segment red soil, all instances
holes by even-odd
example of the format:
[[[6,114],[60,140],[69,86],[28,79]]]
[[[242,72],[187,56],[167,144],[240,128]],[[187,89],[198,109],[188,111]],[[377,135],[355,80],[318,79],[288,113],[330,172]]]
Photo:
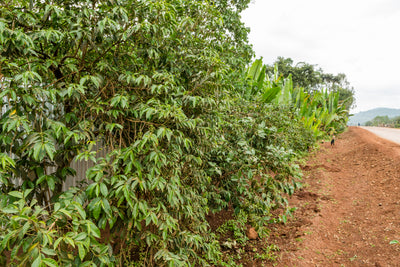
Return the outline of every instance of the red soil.
[[[363,129],[351,126],[348,131],[339,136],[332,148],[329,143],[321,144],[321,149],[312,156],[304,168],[304,188],[296,193],[290,200],[290,205],[298,208],[294,213],[293,218],[285,225],[274,225],[268,243],[276,243],[280,249],[277,261],[266,264],[253,262],[252,266],[400,266],[400,244],[389,244],[393,240],[400,240],[400,145],[382,139]]]

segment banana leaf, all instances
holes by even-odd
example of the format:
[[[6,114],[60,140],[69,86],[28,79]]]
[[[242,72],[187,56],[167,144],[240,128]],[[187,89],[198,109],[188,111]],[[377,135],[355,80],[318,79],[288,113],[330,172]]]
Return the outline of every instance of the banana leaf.
[[[277,96],[280,93],[281,89],[280,87],[276,86],[265,91],[265,92],[262,96],[262,101],[266,103],[271,103]]]

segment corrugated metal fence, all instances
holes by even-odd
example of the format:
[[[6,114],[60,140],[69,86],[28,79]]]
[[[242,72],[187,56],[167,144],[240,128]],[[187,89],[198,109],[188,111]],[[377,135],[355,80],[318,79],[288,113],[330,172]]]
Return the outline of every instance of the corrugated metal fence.
[[[76,172],[76,176],[72,177],[73,176],[67,177],[67,178],[63,185],[63,189],[64,191],[71,187],[72,186],[77,186],[79,182],[84,181],[86,178],[86,171],[90,168],[94,166],[94,163],[91,161],[84,161],[86,160],[77,161],[74,159],[71,163],[70,167],[74,169]],[[105,157],[107,153],[106,149],[102,149],[102,147],[98,142],[93,148],[93,149],[98,152],[96,154],[96,158]]]
[[[86,178],[86,172],[89,168],[94,166],[94,162],[82,160],[77,162],[75,158],[71,163],[70,167],[74,169],[76,171],[76,175],[74,177],[70,176],[67,178],[63,185],[63,189],[64,191],[71,187],[72,186],[77,186],[80,182],[85,180]],[[96,156],[97,158],[106,156],[107,152],[105,149],[102,149],[101,144],[97,143],[93,148],[97,152]],[[7,112],[8,108],[7,104],[6,104],[1,107],[0,116]],[[56,167],[48,167],[46,171],[46,173],[50,174],[55,172],[56,171]],[[21,178],[17,178],[17,184],[22,182]],[[15,156],[13,155],[9,155],[13,158],[15,158]],[[0,151],[1,152],[6,152],[4,151]],[[8,101],[4,101],[5,103]]]

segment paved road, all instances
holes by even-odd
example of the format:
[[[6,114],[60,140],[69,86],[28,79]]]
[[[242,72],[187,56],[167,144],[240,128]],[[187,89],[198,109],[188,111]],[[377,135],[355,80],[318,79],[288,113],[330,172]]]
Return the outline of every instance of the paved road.
[[[378,136],[396,143],[400,144],[400,129],[387,128],[383,127],[365,127],[363,126],[359,128],[361,128],[365,129],[377,135]]]

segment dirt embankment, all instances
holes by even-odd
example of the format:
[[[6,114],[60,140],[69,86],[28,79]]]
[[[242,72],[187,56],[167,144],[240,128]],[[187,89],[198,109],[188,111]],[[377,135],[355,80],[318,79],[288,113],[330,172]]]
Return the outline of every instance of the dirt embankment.
[[[348,132],[344,133],[337,139],[334,148],[328,143],[321,144],[321,150],[313,156],[304,168],[304,188],[296,193],[290,200],[291,205],[298,207],[289,223],[275,226],[268,241],[277,244],[280,250],[277,262],[270,264],[277,266],[400,266],[400,244],[390,244],[391,240],[400,240],[400,146],[378,137],[363,129],[355,127],[350,127]]]

